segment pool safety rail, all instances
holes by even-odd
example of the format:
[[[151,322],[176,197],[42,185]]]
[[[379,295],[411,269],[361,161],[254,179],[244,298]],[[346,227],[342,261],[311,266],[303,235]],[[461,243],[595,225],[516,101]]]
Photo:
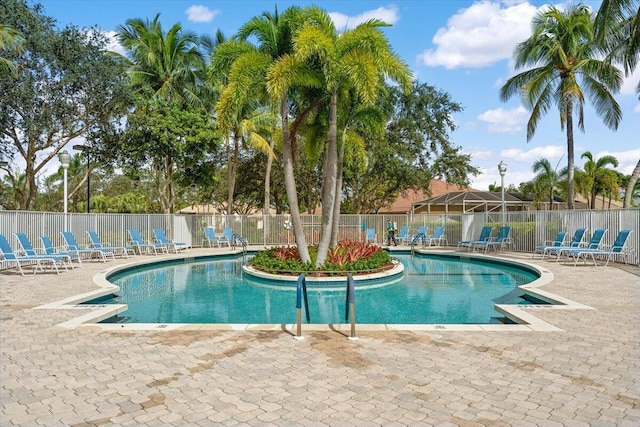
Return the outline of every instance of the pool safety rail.
[[[306,284],[306,279],[304,274],[300,274],[297,280],[296,289],[296,318],[297,325],[295,339],[300,340],[305,339],[302,335],[302,302],[304,298],[304,305],[307,322],[310,322],[310,318],[307,289]],[[357,341],[358,339],[355,328],[355,282],[351,273],[347,273],[346,301],[345,308],[345,322],[348,322],[351,318],[351,326],[349,340]]]
[[[305,275],[304,274],[300,274],[297,281],[296,296],[297,325],[297,332],[295,338],[299,340],[303,339],[302,332],[301,324],[302,320],[301,312],[302,308],[302,300],[304,297],[305,310],[307,322],[310,322],[309,306],[308,302],[308,298]]]
[[[351,319],[351,326],[349,340],[358,340],[355,330],[355,287],[354,280],[351,273],[347,273],[347,287],[345,309],[345,322],[349,321],[349,316]]]
[[[232,234],[232,237],[230,242],[231,246],[231,247],[234,251],[239,246],[242,250],[245,255],[247,251],[248,242],[247,239],[242,236],[239,234]]]

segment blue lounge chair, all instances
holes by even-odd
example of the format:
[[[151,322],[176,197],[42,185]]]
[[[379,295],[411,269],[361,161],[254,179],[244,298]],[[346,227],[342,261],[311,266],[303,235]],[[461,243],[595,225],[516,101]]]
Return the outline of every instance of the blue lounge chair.
[[[131,244],[134,248],[139,254],[146,253],[157,255],[158,251],[168,253],[166,246],[159,243],[147,243],[143,238],[139,230],[137,229],[129,229],[128,232],[131,240]]]
[[[428,240],[429,239],[427,235],[428,231],[428,226],[419,226],[416,234],[413,238],[411,242],[411,246],[412,246],[416,245],[418,241],[422,241],[423,246],[425,246]]]
[[[579,228],[576,229],[569,245],[551,246],[546,247],[543,251],[542,258],[546,258],[545,257],[555,253],[557,255],[561,250],[566,249],[573,249],[581,246],[583,239],[586,234],[587,228]]]
[[[202,243],[203,247],[206,243],[209,247],[213,247],[213,244],[215,244],[219,247],[224,244],[230,247],[231,245],[229,239],[225,236],[216,236],[214,227],[204,227],[204,238]]]
[[[469,251],[478,243],[486,242],[490,240],[492,232],[494,227],[490,226],[483,226],[483,227],[479,236],[478,239],[474,240],[459,241],[457,245],[456,250],[457,250],[461,247],[467,247]]]
[[[226,239],[230,242],[234,239],[234,234],[231,227],[224,227],[223,230],[223,234]]]
[[[403,244],[407,242],[410,242],[412,238],[410,234],[409,235],[410,230],[410,226],[402,226],[398,235],[395,237],[397,242]]]
[[[67,270],[67,265],[71,266],[72,270],[74,268],[72,264],[71,257],[68,255],[56,254],[52,254],[38,253],[33,247],[28,237],[25,233],[14,233],[14,235],[18,241],[21,248],[22,253],[26,256],[31,257],[37,257],[52,258],[56,260],[62,266]]]
[[[372,243],[377,244],[377,236],[374,228],[369,228],[367,229],[366,230],[366,240],[364,240],[368,243]]]
[[[627,259],[631,252],[626,250],[626,244],[629,239],[629,237],[633,231],[631,230],[621,230],[616,237],[612,245],[609,246],[605,245],[601,245],[596,249],[578,249],[568,252],[569,257],[574,257],[574,265],[575,267],[580,257],[584,257],[584,263],[586,264],[588,255],[590,256],[594,264],[597,265],[596,258],[599,257],[606,257],[605,268],[613,257],[624,257],[626,263],[628,263]]]
[[[35,275],[37,271],[44,271],[43,265],[48,265],[59,274],[59,270],[57,265],[60,261],[52,257],[48,257],[43,255],[39,256],[19,256],[14,252],[5,236],[0,233],[0,251],[1,259],[9,264],[13,263],[20,273],[25,277],[25,273],[22,267],[24,263],[33,267],[33,274]]]
[[[115,256],[119,256],[129,258],[129,251],[135,256],[135,252],[132,246],[113,246],[108,243],[103,243],[95,230],[88,230],[87,233],[91,242],[90,247],[113,252]]]
[[[106,262],[108,257],[115,261],[115,257],[113,251],[96,248],[83,247],[79,245],[73,233],[69,231],[62,231],[61,234],[65,242],[65,251],[74,252],[78,257],[85,256],[91,259],[95,256],[95,257],[99,258],[104,262]]]
[[[498,232],[498,234],[495,239],[491,239],[484,241],[479,241],[474,244],[473,249],[477,249],[484,248],[484,252],[487,252],[489,249],[494,248],[494,250],[503,250],[504,246],[511,245],[513,244],[510,234],[512,227],[510,226],[500,226]]]
[[[49,255],[62,255],[69,256],[72,261],[77,260],[80,267],[82,266],[82,262],[80,257],[74,252],[65,251],[63,246],[59,248],[54,246],[51,240],[48,236],[41,236],[40,239],[43,245],[44,254]]]
[[[570,253],[572,257],[577,256],[577,253],[584,250],[596,250],[601,249],[601,243],[604,236],[608,230],[602,228],[594,230],[594,231],[589,242],[588,242],[586,246],[582,246],[571,248],[566,248],[560,249],[556,252],[558,253],[556,261],[557,262],[563,254],[568,258]]]
[[[542,258],[546,249],[549,248],[553,249],[564,245],[565,240],[568,233],[565,231],[561,231],[557,233],[555,240],[546,240],[540,245],[536,246],[532,255],[532,258],[535,258],[536,254],[540,254]]]
[[[438,246],[442,246],[447,243],[447,237],[445,233],[445,226],[436,226],[435,231],[434,229],[434,234],[429,237],[429,247],[433,244]]]
[[[188,245],[183,242],[176,242],[167,238],[165,231],[161,228],[153,228],[153,232],[156,242],[166,247],[169,253],[171,247],[176,254],[180,250],[184,250],[188,253]]]

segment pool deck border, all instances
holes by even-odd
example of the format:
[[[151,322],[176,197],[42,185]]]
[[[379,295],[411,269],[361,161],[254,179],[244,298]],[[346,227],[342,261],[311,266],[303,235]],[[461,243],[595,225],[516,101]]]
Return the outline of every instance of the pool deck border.
[[[98,323],[126,311],[126,304],[82,304],[103,296],[118,292],[119,287],[111,283],[107,278],[121,271],[134,267],[181,260],[192,260],[198,258],[212,258],[242,254],[242,250],[233,250],[224,253],[200,255],[189,253],[177,254],[169,258],[163,257],[146,258],[141,260],[134,258],[131,262],[102,269],[91,278],[98,289],[35,307],[39,310],[62,310],[71,309],[89,312],[56,325],[62,328],[79,328],[88,327],[97,328],[107,331],[159,331],[224,330],[247,331],[284,331],[295,335],[297,324],[212,324],[190,323]],[[502,332],[525,331],[562,331],[561,327],[548,323],[533,313],[542,310],[574,310],[593,309],[591,307],[541,289],[554,280],[554,274],[548,269],[524,260],[508,260],[487,254],[460,252],[439,249],[432,250],[418,249],[416,253],[493,261],[516,266],[523,266],[537,272],[541,276],[533,282],[519,287],[526,293],[549,303],[526,305],[496,304],[494,309],[516,324],[356,324],[357,330],[368,331],[483,331]],[[349,333],[351,324],[302,324],[304,331],[319,331],[328,330]],[[398,272],[387,272],[367,275],[367,278],[377,278],[383,276],[396,274]]]

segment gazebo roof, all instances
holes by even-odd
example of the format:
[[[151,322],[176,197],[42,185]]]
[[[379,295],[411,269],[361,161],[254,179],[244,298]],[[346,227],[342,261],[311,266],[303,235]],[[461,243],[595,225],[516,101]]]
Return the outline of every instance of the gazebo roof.
[[[502,192],[470,191],[458,191],[456,192],[451,192],[430,198],[423,201],[417,202],[412,205],[414,211],[425,206],[429,208],[433,205],[446,206],[463,206],[463,211],[465,212],[484,205],[486,211],[491,211],[500,208],[502,201]],[[530,202],[521,200],[521,199],[505,192],[504,197],[506,207],[513,206],[529,206]]]

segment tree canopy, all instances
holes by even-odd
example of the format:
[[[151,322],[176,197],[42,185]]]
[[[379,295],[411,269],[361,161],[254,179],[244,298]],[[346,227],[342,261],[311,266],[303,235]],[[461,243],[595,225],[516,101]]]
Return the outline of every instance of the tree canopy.
[[[36,175],[74,138],[98,139],[118,124],[118,119],[124,115],[127,96],[122,62],[106,52],[107,38],[103,33],[93,29],[80,29],[70,26],[58,31],[52,19],[43,15],[39,4],[30,9],[23,0],[5,0],[0,5],[0,22],[10,26],[25,36],[23,49],[8,52],[6,57],[16,65],[15,73],[0,73],[0,91],[3,95],[3,101],[0,105],[0,117],[1,139],[4,149],[1,153],[4,161],[15,164],[16,159],[20,159],[25,163],[24,180],[15,181],[11,185],[22,185],[15,189],[18,195],[18,208],[27,210],[32,207],[37,193]]]

